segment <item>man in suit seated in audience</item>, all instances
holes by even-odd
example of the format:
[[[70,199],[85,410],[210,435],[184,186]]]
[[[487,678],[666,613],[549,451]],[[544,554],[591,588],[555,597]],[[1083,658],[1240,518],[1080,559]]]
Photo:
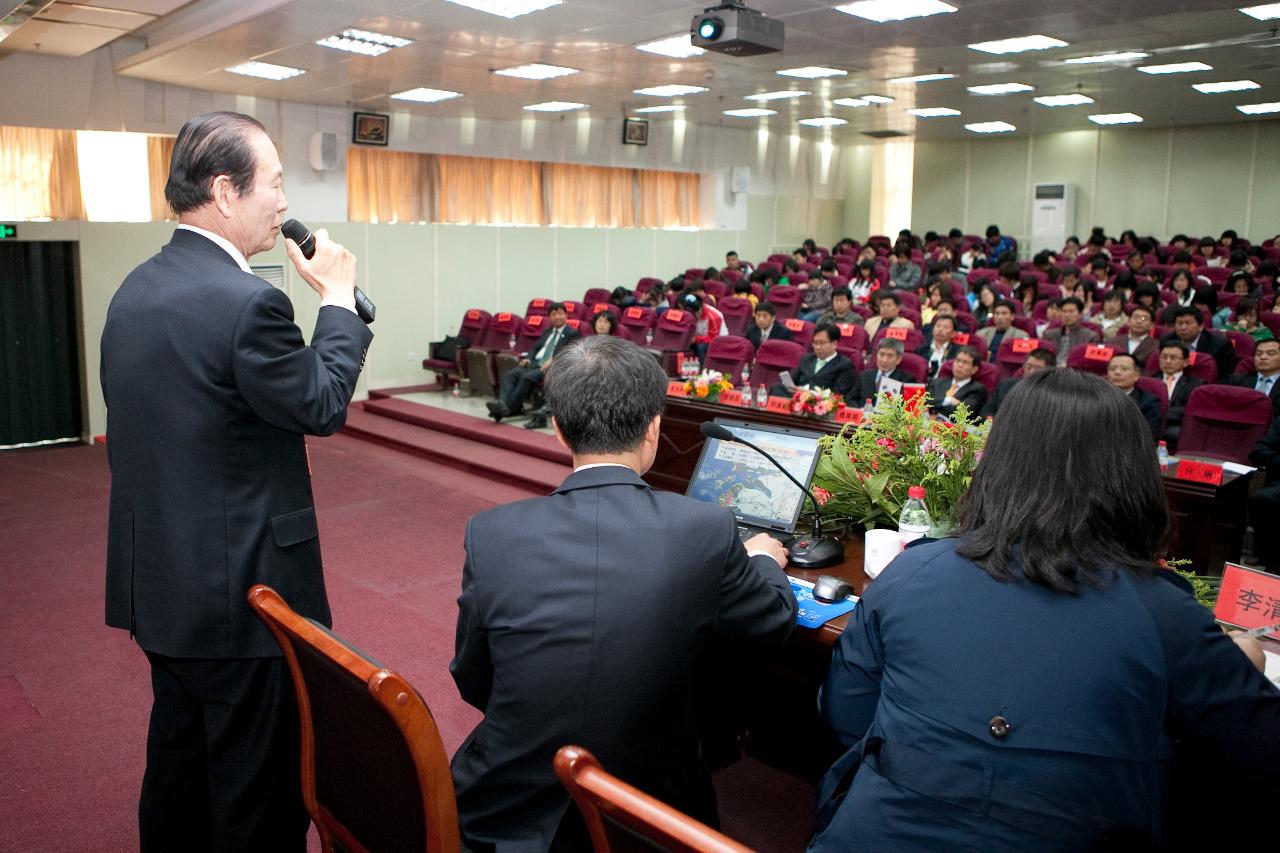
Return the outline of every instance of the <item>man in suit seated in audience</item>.
[[[1249,522],[1254,531],[1253,551],[1268,573],[1280,575],[1280,527],[1275,523],[1280,516],[1280,417],[1273,421],[1267,435],[1250,451],[1249,462],[1264,472],[1265,485],[1250,496],[1248,503]]]
[[[1134,357],[1140,368],[1144,369],[1149,357],[1159,349],[1159,342],[1152,334],[1154,323],[1153,311],[1145,306],[1138,305],[1131,310],[1127,324],[1128,331],[1117,335],[1109,341],[1109,345],[1117,352],[1126,352]]]
[[[1182,306],[1173,311],[1174,330],[1161,339],[1161,348],[1170,342],[1180,343],[1191,352],[1197,353],[1199,357],[1209,356],[1215,359],[1218,380],[1225,380],[1232,372],[1239,361],[1228,338],[1204,327],[1204,316],[1200,309],[1194,306]]]
[[[548,306],[547,326],[539,337],[531,353],[527,353],[519,360],[518,365],[507,372],[502,380],[497,400],[485,403],[490,415],[499,424],[503,418],[520,414],[524,403],[533,390],[541,386],[545,371],[552,359],[580,337],[580,332],[567,325],[567,312],[563,303],[553,302]]]
[[[931,380],[936,374],[942,362],[953,359],[960,347],[953,342],[955,331],[955,316],[940,315],[935,317],[931,327],[931,340],[921,345],[915,353],[925,359],[928,366],[928,376]]]
[[[753,325],[747,329],[746,336],[757,350],[765,340],[792,340],[793,336],[790,330],[784,325],[776,321],[776,307],[767,299],[757,304],[753,317]]]
[[[957,316],[957,308],[955,300],[950,296],[942,296],[933,310],[929,321],[923,324],[920,330],[927,342],[933,338],[933,322],[939,317],[950,317],[954,321]],[[922,316],[928,313],[927,308],[922,310]]]
[[[929,388],[932,409],[936,414],[951,419],[954,415],[956,407],[962,403],[966,405],[970,414],[976,417],[982,409],[987,399],[987,388],[976,378],[979,368],[979,361],[976,351],[966,346],[959,349],[952,362],[952,377],[938,377],[931,382]]]
[[[904,349],[901,341],[885,337],[877,344],[875,353],[876,365],[874,369],[865,369],[858,377],[855,387],[856,393],[849,405],[856,405],[857,401],[875,403],[886,379],[899,384],[914,383],[914,378],[899,366],[902,360]]]
[[[1050,350],[1046,348],[1037,348],[1028,353],[1025,359],[1021,370],[1022,376],[1003,379],[999,382],[994,394],[990,395],[988,401],[981,411],[981,415],[985,417],[995,417],[998,413],[1000,406],[1009,393],[1023,377],[1030,375],[1039,370],[1057,368],[1056,355]]]
[[[1007,300],[1001,300],[992,307],[992,325],[979,329],[976,334],[987,344],[990,362],[995,363],[999,348],[1003,341],[1027,338],[1027,332],[1012,325],[1015,314],[1015,305]]]
[[[795,386],[807,386],[813,388],[827,388],[847,399],[855,389],[857,374],[851,361],[836,350],[840,337],[840,330],[834,324],[819,324],[814,331],[812,341],[813,352],[803,355],[792,378]],[[792,392],[779,383],[772,390],[776,396],[790,396]]]
[[[553,494],[496,507],[472,517],[467,527],[455,655],[449,667],[463,699],[485,715],[454,756],[451,765],[464,848],[474,851],[591,850],[579,813],[553,771],[553,755],[566,743],[588,748],[612,774],[699,820],[718,824],[711,776],[701,760],[691,697],[699,682],[698,662],[711,640],[742,650],[782,644],[793,630],[798,606],[784,571],[788,556],[779,542],[762,533],[741,543],[735,518],[728,509],[652,488],[641,478],[656,458],[667,378],[651,355],[618,337],[589,337],[557,356],[547,376],[546,398],[558,438],[571,450],[573,471]]]
[[[1254,355],[1255,371],[1248,373],[1237,373],[1229,377],[1228,383],[1240,387],[1252,388],[1268,395],[1273,405],[1273,416],[1280,404],[1280,341],[1272,338],[1256,344]]]
[[[1161,373],[1160,379],[1165,383],[1168,395],[1169,405],[1166,416],[1166,426],[1163,437],[1168,444],[1170,451],[1174,453],[1180,432],[1183,414],[1192,391],[1204,382],[1184,372],[1189,362],[1190,352],[1184,343],[1174,339],[1162,343],[1159,358]]]
[[[1057,351],[1065,356],[1070,353],[1071,349],[1081,344],[1097,344],[1100,339],[1098,333],[1082,325],[1084,308],[1082,300],[1075,296],[1060,300],[1059,315],[1062,325],[1045,331],[1042,339],[1056,347]]]
[[[1158,440],[1160,436],[1160,403],[1157,398],[1136,386],[1140,373],[1136,359],[1128,353],[1118,352],[1108,362],[1106,379],[1113,386],[1130,398],[1138,406],[1149,426],[1154,440]]]
[[[818,321],[820,323],[864,325],[865,321],[863,317],[852,310],[852,294],[848,287],[840,287],[833,289],[831,296],[832,301],[830,310],[826,311]]]
[[[880,315],[865,322],[865,327],[869,337],[873,338],[881,328],[898,328],[913,329],[915,325],[909,320],[900,316],[901,299],[896,292],[882,290],[872,295]]]

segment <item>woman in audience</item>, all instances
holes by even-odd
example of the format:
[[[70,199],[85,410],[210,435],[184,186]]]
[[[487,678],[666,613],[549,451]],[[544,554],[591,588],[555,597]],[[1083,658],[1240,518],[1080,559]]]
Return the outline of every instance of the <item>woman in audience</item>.
[[[1236,272],[1229,277],[1225,288],[1227,292],[1235,294],[1239,297],[1251,297],[1257,300],[1261,295],[1251,275],[1246,272]]]
[[[1000,293],[988,282],[982,282],[978,288],[972,311],[979,328],[987,325],[995,306],[1000,300]]]
[[[606,310],[600,312],[595,315],[592,321],[592,329],[594,334],[598,336],[613,336],[617,334],[618,322],[617,318],[610,312]]]
[[[733,294],[736,297],[746,299],[751,302],[753,311],[759,300],[752,289],[751,282],[745,279],[741,279],[735,284]]]
[[[1079,238],[1074,235],[1068,237],[1064,246],[1060,254],[1063,260],[1074,263],[1081,251],[1081,246]]]
[[[1239,300],[1236,305],[1234,321],[1228,323],[1224,328],[1228,330],[1241,331],[1250,335],[1256,343],[1274,339],[1274,335],[1268,327],[1260,323],[1258,302],[1253,299],[1246,297]]]
[[[1165,315],[1171,317],[1172,311],[1179,307],[1189,306],[1194,302],[1195,294],[1195,283],[1192,273],[1188,270],[1181,269],[1174,272],[1169,281],[1169,289],[1174,293],[1174,298],[1165,310]],[[1170,325],[1162,315],[1161,324]]]
[[[618,286],[613,289],[609,299],[609,303],[614,305],[620,309],[636,305],[637,301],[633,295],[632,291],[622,286]]]
[[[1113,290],[1104,297],[1100,314],[1094,316],[1093,321],[1097,323],[1102,330],[1102,336],[1104,340],[1114,337],[1122,327],[1126,325],[1128,319],[1124,312],[1125,300],[1124,292],[1117,290]]]
[[[1119,239],[1119,244],[1130,247],[1131,250],[1137,250],[1139,241],[1136,232],[1130,229],[1127,229],[1121,232]]]
[[[936,282],[928,287],[926,302],[921,306],[921,325],[927,325],[931,323],[937,311],[938,306],[944,298],[953,299],[953,294],[949,285]]]
[[[1202,258],[1202,262],[1210,267],[1219,267],[1225,265],[1227,258],[1226,254],[1217,251],[1217,245],[1212,237],[1205,236],[1199,242],[1199,253]]]
[[[1198,749],[1218,762],[1220,775],[1201,780],[1202,787],[1229,779],[1232,791],[1264,800],[1280,791],[1280,694],[1214,621],[1180,577],[1158,567],[1169,531],[1169,511],[1147,424],[1133,402],[1098,378],[1076,370],[1047,370],[1023,378],[1003,401],[969,491],[957,509],[956,539],[922,540],[897,557],[866,590],[836,646],[820,700],[823,715],[848,752],[833,765],[819,791],[818,833],[808,850],[1151,850],[1183,838],[1164,838],[1172,754]],[[1263,814],[1241,810],[1235,816],[1261,836],[1273,830]]]
[[[881,286],[875,274],[875,262],[869,258],[859,261],[853,272],[853,276],[849,282],[848,286],[855,302],[866,302],[872,292]]]
[[[1157,315],[1162,305],[1160,290],[1159,286],[1152,282],[1142,282],[1135,288],[1132,301],[1149,309],[1153,317]]]
[[[1037,281],[1031,277],[1020,283],[1014,292],[1015,300],[1022,308],[1022,314],[1029,316],[1033,313],[1034,307],[1039,299],[1039,286]]]

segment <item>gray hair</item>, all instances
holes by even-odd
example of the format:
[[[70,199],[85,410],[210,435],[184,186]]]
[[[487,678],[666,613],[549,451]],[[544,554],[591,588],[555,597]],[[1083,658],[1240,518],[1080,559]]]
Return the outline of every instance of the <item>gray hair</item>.
[[[885,337],[880,340],[876,346],[877,351],[884,349],[890,349],[900,356],[904,354],[904,346],[901,340],[894,338]]]
[[[629,451],[639,445],[650,422],[665,409],[667,377],[656,359],[638,346],[618,337],[590,336],[558,353],[547,373],[544,386],[546,404],[571,451],[578,454],[619,453]]]

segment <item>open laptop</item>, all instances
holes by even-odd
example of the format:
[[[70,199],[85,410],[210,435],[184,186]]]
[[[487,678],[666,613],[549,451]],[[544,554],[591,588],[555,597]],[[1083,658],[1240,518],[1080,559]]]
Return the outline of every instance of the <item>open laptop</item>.
[[[744,540],[763,531],[784,542],[791,537],[806,502],[804,494],[771,463],[753,449],[741,444],[709,438],[705,441],[685,494],[697,500],[729,508],[738,520],[740,538]],[[716,418],[714,422],[740,437],[766,450],[800,482],[809,487],[818,459],[820,433],[794,428]]]

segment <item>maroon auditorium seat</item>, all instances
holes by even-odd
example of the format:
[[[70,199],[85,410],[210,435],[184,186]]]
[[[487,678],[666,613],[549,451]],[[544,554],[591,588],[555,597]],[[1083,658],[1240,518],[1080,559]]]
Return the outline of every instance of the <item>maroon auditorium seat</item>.
[[[927,382],[928,365],[927,361],[922,357],[912,352],[908,352],[903,355],[900,368],[911,376],[914,382],[918,384],[923,384]],[[874,363],[874,355],[871,362]]]
[[[841,333],[841,337],[837,344],[837,351],[851,358],[855,352],[861,357],[865,355],[869,345],[869,338],[863,326],[851,323],[836,324]]]
[[[924,345],[925,341],[923,334],[917,329],[905,329],[905,339],[899,338],[902,341],[904,350],[909,353],[913,352],[917,349]],[[870,353],[874,354],[874,350],[881,340],[888,336],[888,332],[892,329],[880,328],[871,339]]]
[[[996,356],[996,364],[1001,373],[1002,377],[1011,377],[1021,368],[1026,359],[1027,354],[1030,350],[1042,347],[1056,353],[1056,349],[1053,345],[1035,338],[1024,338],[1016,341],[1011,339],[1002,340]],[[1028,340],[1029,344],[1020,343]],[[1016,346],[1019,351],[1014,351]]]
[[[657,319],[652,340],[648,345],[649,349],[659,356],[669,376],[674,374],[676,369],[676,354],[687,352],[694,336],[696,319],[691,312],[673,308],[662,313]]]
[[[782,321],[784,326],[791,332],[793,341],[802,347],[803,350],[808,351],[811,345],[815,327],[815,323],[808,321],[804,321],[797,318],[792,318]]]
[[[751,301],[741,297],[728,296],[718,302],[717,307],[724,317],[727,330],[730,335],[743,335],[752,323],[754,311]]]
[[[1235,330],[1219,330],[1221,334],[1227,337],[1233,347],[1235,353],[1240,359],[1251,358],[1256,348],[1256,343],[1252,336],[1246,332]]]
[[[703,282],[705,291],[716,300],[716,306],[718,307],[720,301],[730,294],[730,288],[723,281],[707,280]]]
[[[650,307],[640,306],[631,306],[623,309],[620,319],[620,325],[628,328],[631,332],[633,341],[640,343],[644,341],[647,331],[653,328],[655,320],[654,310]]]
[[[776,285],[769,292],[769,300],[775,307],[777,320],[783,320],[790,319],[796,316],[801,300],[802,292],[796,287],[789,285]]]
[[[1136,387],[1156,397],[1160,404],[1160,434],[1164,433],[1169,405],[1168,393],[1167,388],[1163,381],[1154,377],[1140,376],[1137,381]]]
[[[588,306],[592,306],[603,303],[608,303],[611,297],[611,291],[604,288],[589,288],[583,296],[582,302]]]
[[[468,374],[472,391],[491,396],[496,394],[497,372],[496,353],[514,351],[513,340],[518,346],[518,337],[524,328],[524,321],[518,314],[502,312],[492,316],[481,339],[466,351]]]
[[[467,367],[465,354],[466,346],[457,346],[453,360],[436,357],[438,343],[431,343],[428,356],[422,363],[423,368],[436,373],[439,383],[444,384],[448,377],[467,378]],[[458,337],[467,339],[469,345],[482,337],[491,315],[483,309],[474,308],[466,311],[459,326]]]
[[[1184,412],[1181,432],[1178,441],[1179,455],[1202,456],[1247,464],[1250,451],[1267,432],[1272,418],[1272,403],[1267,395],[1249,388],[1214,384],[1199,386],[1192,391]]]
[[[777,382],[779,374],[783,371],[795,371],[804,352],[800,346],[792,341],[770,339],[764,342],[757,353],[749,381],[754,388],[762,384],[768,386]]]
[[[525,314],[525,319],[535,316],[541,315],[545,316],[548,310],[548,306],[556,300],[548,298],[534,298],[528,304]]]
[[[1106,345],[1081,344],[1072,347],[1067,356],[1067,367],[1105,377],[1109,360],[1115,349]],[[1096,357],[1090,357],[1091,348]]]
[[[734,335],[716,337],[710,341],[702,369],[718,371],[726,375],[735,386],[740,386],[743,367],[749,367],[755,356],[754,346],[746,338]]]

